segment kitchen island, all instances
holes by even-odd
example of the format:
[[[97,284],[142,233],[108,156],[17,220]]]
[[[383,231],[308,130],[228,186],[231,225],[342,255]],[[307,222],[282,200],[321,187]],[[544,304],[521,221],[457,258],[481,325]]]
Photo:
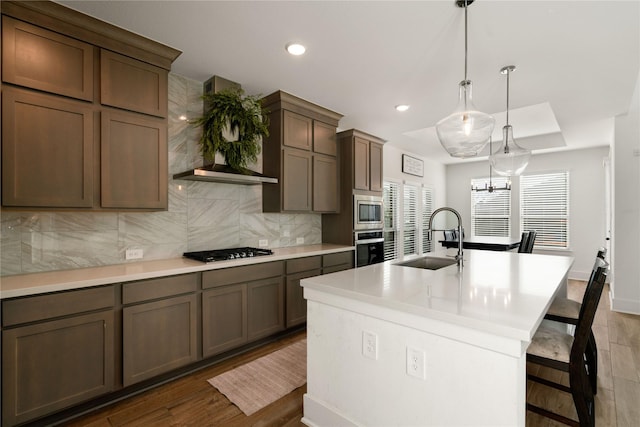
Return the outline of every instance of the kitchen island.
[[[308,383],[304,401],[304,424],[311,426],[353,426],[496,425],[525,426],[526,405],[526,349],[554,296],[562,290],[574,258],[533,254],[469,250],[464,252],[464,266],[461,272],[455,264],[434,270],[402,266],[398,260],[303,280],[304,295],[307,300]],[[449,257],[455,253],[451,250],[437,252],[429,256]]]

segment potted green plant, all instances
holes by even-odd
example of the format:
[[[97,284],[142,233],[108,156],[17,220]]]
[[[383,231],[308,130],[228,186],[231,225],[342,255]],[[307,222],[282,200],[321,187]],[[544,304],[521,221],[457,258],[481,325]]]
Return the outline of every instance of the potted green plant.
[[[257,161],[257,157],[260,152],[260,139],[269,135],[267,111],[262,107],[259,95],[245,95],[241,88],[231,87],[217,92],[204,95],[203,99],[207,108],[202,117],[196,119],[195,125],[202,127],[202,136],[199,142],[201,152],[205,161],[213,162],[217,153],[221,153],[230,167],[242,173],[248,173],[247,165]]]

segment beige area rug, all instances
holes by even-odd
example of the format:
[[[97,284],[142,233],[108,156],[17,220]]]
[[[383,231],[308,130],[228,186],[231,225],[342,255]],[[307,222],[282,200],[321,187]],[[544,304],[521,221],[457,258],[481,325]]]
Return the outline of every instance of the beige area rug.
[[[232,370],[226,372],[208,380],[211,385],[215,387],[248,416],[282,397],[306,383],[306,338],[295,343]]]

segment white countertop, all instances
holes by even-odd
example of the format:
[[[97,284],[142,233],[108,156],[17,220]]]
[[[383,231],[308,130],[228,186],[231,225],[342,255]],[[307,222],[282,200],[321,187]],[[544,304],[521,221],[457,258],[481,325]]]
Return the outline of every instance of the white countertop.
[[[226,261],[219,261],[207,263],[181,258],[135,262],[107,266],[9,276],[0,278],[0,299],[32,295],[43,293],[61,291],[117,283],[210,270],[310,256],[341,252],[355,249],[356,247],[331,244],[312,245],[280,248],[273,249],[274,255]]]
[[[387,320],[405,324],[410,321],[412,326],[421,329],[421,320],[435,320],[511,339],[529,342],[560,285],[565,281],[573,261],[573,257],[476,250],[464,250],[464,268],[460,274],[456,264],[436,270],[428,270],[398,265],[402,260],[389,261],[360,268],[302,280],[306,299],[330,298],[324,301],[331,304],[341,304],[348,309],[349,301],[353,305],[375,307],[369,312],[382,316],[386,313]],[[435,251],[429,256],[451,256],[456,254],[455,249]]]

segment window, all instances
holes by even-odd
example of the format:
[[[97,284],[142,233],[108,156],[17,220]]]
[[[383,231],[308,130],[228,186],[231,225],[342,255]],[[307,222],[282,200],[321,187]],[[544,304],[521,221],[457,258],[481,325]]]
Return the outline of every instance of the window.
[[[475,191],[471,190],[471,230],[472,236],[485,236],[510,237],[511,190],[497,190],[492,192],[484,191]],[[508,177],[497,177],[492,179],[492,183],[497,187],[504,187],[508,181]],[[490,180],[487,178],[472,179],[471,184],[472,187],[482,187]]]
[[[432,252],[433,248],[433,241],[428,239],[427,233],[428,223],[429,219],[433,212],[433,191],[431,188],[423,187],[422,190],[422,253]]]
[[[383,232],[384,236],[384,260],[391,260],[397,258],[397,246],[398,224],[398,197],[399,185],[394,182],[386,182],[385,180],[383,187],[384,224]]]
[[[521,176],[520,181],[521,190],[520,195],[520,217],[521,231],[535,230],[537,234],[534,247],[556,249],[561,248],[565,249],[569,247],[569,171],[562,172]]]
[[[414,185],[404,184],[403,210],[404,218],[404,234],[403,239],[404,255],[413,254],[417,253],[418,249],[418,224],[417,220],[418,216],[418,187]]]

